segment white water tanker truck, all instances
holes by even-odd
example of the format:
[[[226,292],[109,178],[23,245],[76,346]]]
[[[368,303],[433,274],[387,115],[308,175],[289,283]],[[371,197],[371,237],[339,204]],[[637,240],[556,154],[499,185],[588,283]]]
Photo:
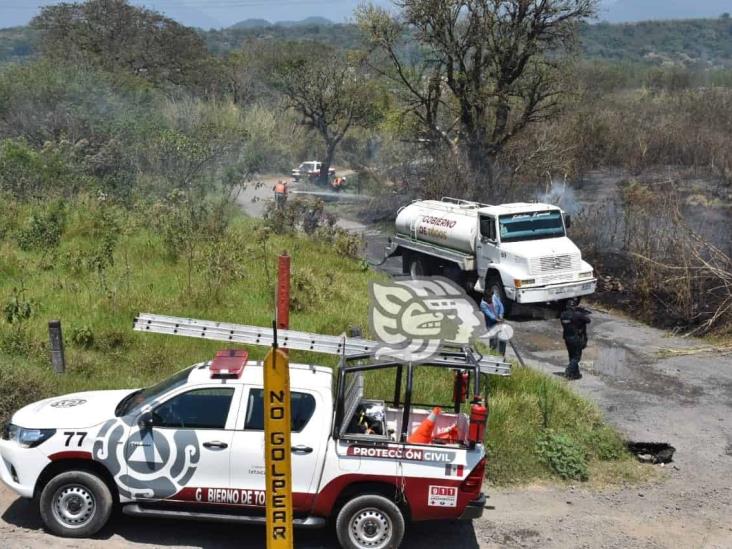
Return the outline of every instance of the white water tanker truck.
[[[401,209],[396,220],[396,233],[387,246],[387,256],[402,256],[403,272],[412,276],[442,275],[460,283],[468,290],[482,292],[487,288],[497,288],[507,309],[514,303],[529,304],[556,303],[594,293],[597,284],[592,266],[583,260],[579,249],[567,236],[571,218],[556,206],[538,203],[514,203],[495,206],[449,198],[438,200],[418,200]]]

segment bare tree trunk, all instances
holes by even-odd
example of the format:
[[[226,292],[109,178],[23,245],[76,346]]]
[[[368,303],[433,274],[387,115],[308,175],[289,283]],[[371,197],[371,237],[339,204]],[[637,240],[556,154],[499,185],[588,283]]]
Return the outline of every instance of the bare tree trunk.
[[[321,164],[320,177],[319,175],[321,185],[328,186],[329,182],[329,173],[331,165],[333,162],[336,148],[338,143],[337,141],[332,141],[327,144],[326,155]]]
[[[495,173],[494,168],[497,155],[486,148],[482,143],[476,142],[471,142],[468,146],[467,156],[468,164],[472,175],[475,179],[472,189],[473,197],[477,197],[483,194],[495,191]]]

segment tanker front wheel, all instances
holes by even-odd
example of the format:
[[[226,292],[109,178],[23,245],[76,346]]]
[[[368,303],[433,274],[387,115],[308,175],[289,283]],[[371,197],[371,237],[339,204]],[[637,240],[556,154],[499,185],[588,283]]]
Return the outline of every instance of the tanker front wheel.
[[[508,316],[511,312],[513,302],[506,295],[502,280],[498,274],[489,274],[486,277],[486,281],[485,286],[487,295],[492,295],[496,291],[504,306],[505,312],[504,316]]]

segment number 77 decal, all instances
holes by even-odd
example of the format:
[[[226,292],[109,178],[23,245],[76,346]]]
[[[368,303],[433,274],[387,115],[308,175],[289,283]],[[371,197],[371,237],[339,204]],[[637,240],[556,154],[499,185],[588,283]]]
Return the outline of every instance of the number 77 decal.
[[[74,436],[79,436],[77,447],[81,447],[86,436],[87,436],[87,432],[64,432],[63,434],[67,437],[65,442],[65,446],[67,447],[71,446],[72,440]]]

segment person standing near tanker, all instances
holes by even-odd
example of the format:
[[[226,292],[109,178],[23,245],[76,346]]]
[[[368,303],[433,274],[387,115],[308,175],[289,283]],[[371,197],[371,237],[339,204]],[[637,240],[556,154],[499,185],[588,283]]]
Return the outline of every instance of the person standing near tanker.
[[[502,323],[504,319],[505,309],[500,297],[498,289],[494,287],[486,290],[485,294],[480,303],[480,311],[485,315],[486,326],[489,331],[499,323]],[[495,336],[490,338],[490,349],[497,350],[500,354],[505,355],[506,349],[506,342]]]
[[[583,348],[586,348],[588,340],[587,331],[587,326],[591,321],[590,316],[591,312],[584,308],[578,306],[578,300],[571,299],[567,301],[564,309],[560,315],[560,320],[563,330],[563,337],[567,350],[569,359],[569,363],[565,371],[565,377],[569,380],[577,380],[582,378],[579,366],[581,360]]]

